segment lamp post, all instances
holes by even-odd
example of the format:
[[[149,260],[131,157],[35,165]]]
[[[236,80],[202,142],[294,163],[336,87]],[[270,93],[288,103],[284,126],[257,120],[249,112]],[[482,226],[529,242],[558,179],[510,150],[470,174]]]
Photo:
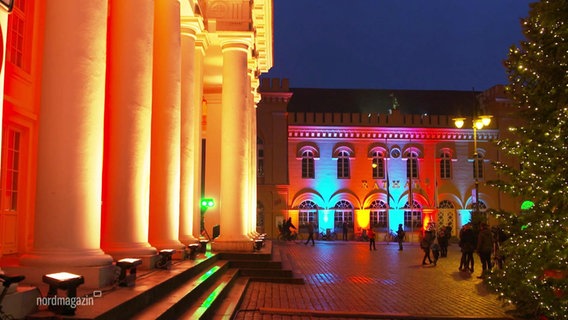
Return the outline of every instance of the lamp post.
[[[479,161],[477,145],[477,131],[489,125],[491,121],[492,116],[488,115],[482,115],[472,120],[473,135],[474,141],[474,176],[475,192],[475,196],[474,213],[478,216],[480,212],[479,211]],[[462,128],[465,122],[466,118],[454,118],[454,123],[457,128]]]

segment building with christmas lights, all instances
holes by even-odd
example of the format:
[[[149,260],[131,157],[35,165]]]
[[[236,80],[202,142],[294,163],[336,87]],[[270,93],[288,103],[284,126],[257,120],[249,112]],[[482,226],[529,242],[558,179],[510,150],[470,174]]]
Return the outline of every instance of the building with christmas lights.
[[[334,233],[341,235],[344,221],[348,225],[349,239],[357,239],[371,226],[382,240],[389,231],[395,232],[402,223],[409,241],[418,241],[422,231],[434,222],[437,227],[451,225],[454,237],[462,226],[471,220],[473,211],[484,215],[488,209],[507,209],[513,211],[521,204],[485,184],[498,178],[490,163],[497,160],[515,163],[515,159],[506,159],[492,142],[505,135],[515,116],[502,86],[496,86],[483,92],[441,91],[383,90],[291,89],[287,80],[263,79],[260,90],[262,98],[258,108],[258,214],[259,231],[274,235],[278,235],[278,226],[289,216],[302,233],[308,221],[315,223],[322,234]],[[489,125],[473,128],[476,119],[481,119],[482,115],[491,115]],[[456,119],[460,119],[463,128],[456,128]]]
[[[0,253],[3,270],[25,274],[27,283],[41,283],[41,275],[62,270],[85,275],[85,287],[98,288],[109,284],[115,278],[113,261],[126,257],[140,257],[150,267],[161,249],[181,250],[201,236],[201,197],[214,198],[217,205],[207,210],[206,228],[220,224],[222,235],[216,239],[213,250],[252,250],[250,233],[255,231],[255,104],[261,99],[257,91],[260,75],[272,67],[272,0],[215,1],[207,0],[37,1],[14,0],[12,13],[2,12],[2,28],[6,58],[3,68],[2,157],[0,227]]]

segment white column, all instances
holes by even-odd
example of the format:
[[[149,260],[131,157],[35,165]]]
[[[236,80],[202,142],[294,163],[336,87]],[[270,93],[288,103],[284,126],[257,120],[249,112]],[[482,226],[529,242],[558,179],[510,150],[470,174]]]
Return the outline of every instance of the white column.
[[[201,218],[200,211],[200,201],[202,193],[203,192],[201,183],[202,169],[202,156],[204,152],[202,148],[202,141],[203,137],[202,128],[202,123],[204,99],[203,93],[204,89],[203,79],[204,73],[204,67],[205,51],[209,44],[205,35],[201,34],[196,41],[196,49],[194,57],[194,103],[193,116],[195,120],[193,131],[193,142],[195,150],[194,161],[194,192],[193,196],[194,200],[193,207],[193,235],[199,235],[201,230],[200,229]]]
[[[108,123],[105,167],[105,180],[107,185],[103,190],[103,220],[101,244],[106,253],[111,254],[115,260],[127,257],[137,257],[155,255],[157,250],[149,245],[148,240],[150,165],[150,149],[152,102],[152,64],[154,0],[122,0],[110,2],[109,33],[109,52],[107,114]]]
[[[190,26],[186,26],[182,30],[181,44],[182,48],[181,71],[181,160],[180,203],[180,224],[179,237],[181,242],[187,244],[198,241],[192,234],[193,228],[193,214],[199,214],[199,211],[195,211],[195,201],[200,201],[195,198],[195,189],[198,185],[199,178],[196,166],[195,157],[199,158],[199,152],[201,143],[196,144],[195,133],[196,135],[195,127],[200,125],[201,119],[196,117],[196,109],[201,107],[201,104],[196,104],[195,75],[195,56],[196,30]]]
[[[223,77],[221,123],[221,135],[222,139],[221,154],[222,160],[221,165],[221,172],[222,182],[220,188],[220,220],[221,234],[212,247],[216,250],[226,249],[238,251],[246,251],[253,249],[250,240],[246,235],[248,227],[247,222],[244,218],[247,210],[249,183],[248,175],[249,169],[249,153],[250,137],[247,133],[247,98],[250,88],[247,79],[247,63],[249,43],[242,40],[227,40],[222,43],[223,61]]]
[[[174,249],[184,247],[179,240],[180,178],[180,94],[181,84],[180,5],[178,0],[161,0],[155,2],[153,77],[152,119],[150,190],[150,220],[149,239],[151,244],[159,249],[169,248]]]
[[[21,259],[22,265],[40,266],[45,272],[51,266],[60,268],[105,266],[112,264],[112,258],[100,249],[102,167],[104,120],[106,57],[107,1],[52,0],[45,3],[44,42],[40,114],[39,118],[37,183],[34,243],[32,252]]]

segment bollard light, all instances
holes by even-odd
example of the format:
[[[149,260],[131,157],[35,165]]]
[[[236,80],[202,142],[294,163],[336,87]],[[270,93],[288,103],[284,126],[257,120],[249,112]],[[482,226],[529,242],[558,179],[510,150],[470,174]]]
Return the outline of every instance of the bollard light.
[[[174,249],[164,249],[159,251],[160,258],[161,259],[156,262],[156,268],[163,269],[171,269],[172,259],[173,254],[177,251]]]
[[[49,285],[48,297],[53,297],[57,296],[58,290],[65,290],[69,299],[75,298],[77,294],[77,287],[85,282],[83,276],[70,273],[66,272],[60,272],[58,273],[47,274],[42,277],[43,282]],[[49,310],[62,315],[75,315],[76,305],[55,305],[49,304]]]
[[[137,258],[124,258],[116,262],[116,266],[120,267],[120,273],[118,281],[120,286],[125,287],[131,287],[135,285],[136,273],[136,267],[142,264],[142,260]],[[128,275],[127,273],[128,270]]]

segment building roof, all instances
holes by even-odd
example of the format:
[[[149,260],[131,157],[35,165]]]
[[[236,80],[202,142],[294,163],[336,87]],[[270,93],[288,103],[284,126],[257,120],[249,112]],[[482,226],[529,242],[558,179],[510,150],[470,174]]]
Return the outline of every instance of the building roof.
[[[288,112],[331,112],[371,114],[375,113],[384,114],[389,113],[389,109],[398,108],[402,114],[407,114],[456,115],[471,116],[474,110],[475,98],[480,92],[474,91],[421,90],[398,90],[376,89],[327,89],[305,88],[289,88],[293,94],[288,106]]]

